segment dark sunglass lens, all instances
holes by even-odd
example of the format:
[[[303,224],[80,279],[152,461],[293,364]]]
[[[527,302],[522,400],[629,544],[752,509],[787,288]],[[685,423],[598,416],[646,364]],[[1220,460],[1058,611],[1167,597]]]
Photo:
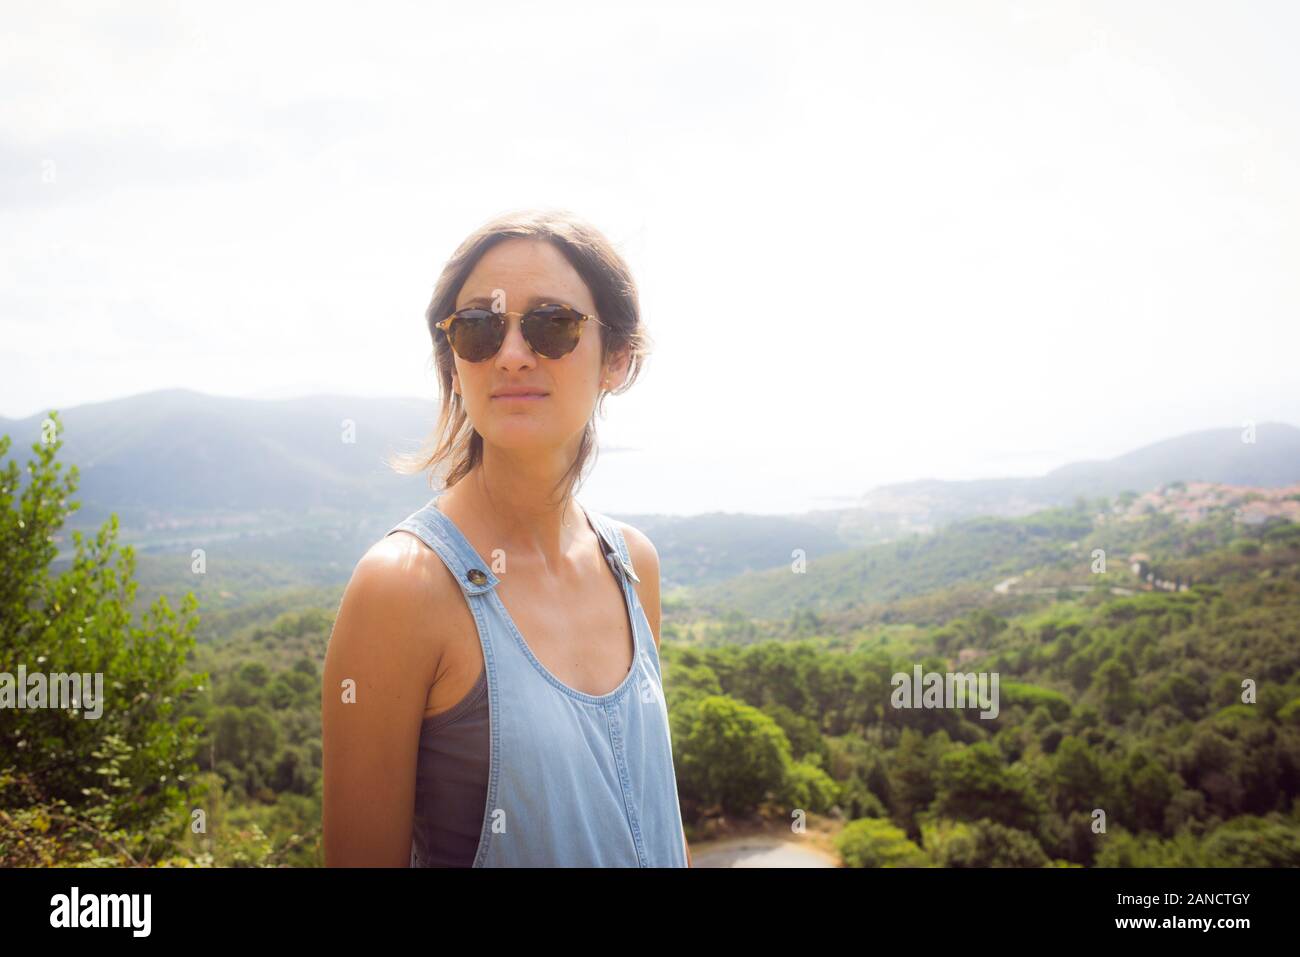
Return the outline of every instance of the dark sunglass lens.
[[[535,310],[527,316],[524,322],[525,337],[534,351],[547,358],[560,358],[574,350],[581,334],[582,321],[581,314],[571,308],[560,306],[544,306]]]
[[[477,309],[470,309],[459,312],[450,327],[452,345],[458,355],[467,361],[475,362],[482,361],[494,355],[501,345],[499,317],[487,310]]]

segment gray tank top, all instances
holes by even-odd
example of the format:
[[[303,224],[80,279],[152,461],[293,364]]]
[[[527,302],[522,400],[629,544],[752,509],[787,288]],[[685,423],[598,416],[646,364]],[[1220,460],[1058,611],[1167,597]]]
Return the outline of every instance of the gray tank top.
[[[490,732],[486,672],[481,670],[477,684],[453,708],[423,720],[420,733],[416,784],[415,843],[420,850],[419,863],[427,867],[472,867],[478,844],[488,789],[490,750]]]

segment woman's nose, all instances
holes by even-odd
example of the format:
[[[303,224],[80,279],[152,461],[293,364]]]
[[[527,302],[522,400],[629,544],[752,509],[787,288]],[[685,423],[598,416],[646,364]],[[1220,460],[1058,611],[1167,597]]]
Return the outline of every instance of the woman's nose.
[[[508,315],[505,339],[498,354],[499,361],[512,367],[517,367],[522,364],[532,364],[535,360],[534,353],[522,334],[522,327],[520,317]]]

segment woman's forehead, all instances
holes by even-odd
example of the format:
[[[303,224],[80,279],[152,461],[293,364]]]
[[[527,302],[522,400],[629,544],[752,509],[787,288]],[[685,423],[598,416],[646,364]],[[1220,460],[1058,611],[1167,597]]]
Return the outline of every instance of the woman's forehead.
[[[457,306],[496,304],[501,297],[505,299],[505,310],[512,311],[526,309],[541,302],[563,302],[589,310],[593,308],[586,284],[564,255],[550,243],[542,240],[512,239],[498,244],[485,253],[467,278],[457,298]]]

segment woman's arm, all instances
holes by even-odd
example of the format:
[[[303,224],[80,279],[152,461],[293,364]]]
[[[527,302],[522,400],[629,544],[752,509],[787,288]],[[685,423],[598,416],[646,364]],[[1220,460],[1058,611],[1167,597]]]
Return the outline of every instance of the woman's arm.
[[[410,866],[415,784],[420,728],[437,652],[425,622],[437,621],[422,610],[419,587],[429,587],[429,576],[421,574],[416,544],[405,535],[393,535],[376,544],[358,564],[344,594],[325,656],[322,695],[323,775],[323,841],[326,866]]]

